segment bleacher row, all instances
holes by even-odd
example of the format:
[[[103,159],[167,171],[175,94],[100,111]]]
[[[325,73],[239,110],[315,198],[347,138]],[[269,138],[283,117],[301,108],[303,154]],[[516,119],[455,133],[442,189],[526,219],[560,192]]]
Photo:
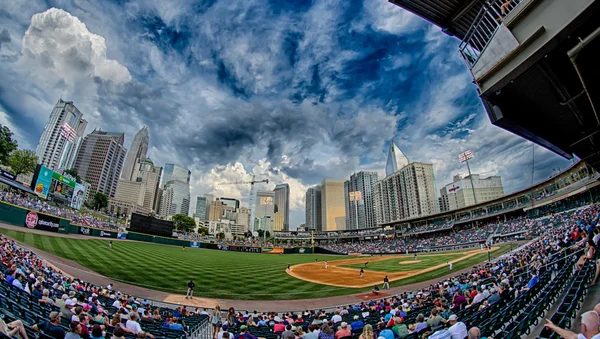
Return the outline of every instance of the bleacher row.
[[[27,334],[30,338],[55,339],[41,332],[37,332],[32,329],[33,325],[42,323],[48,321],[50,313],[53,311],[61,312],[59,307],[40,303],[38,298],[10,284],[5,280],[0,281],[0,315],[6,324],[18,319],[24,323]],[[143,331],[151,334],[158,339],[178,339],[186,336],[187,334],[192,333],[201,325],[208,323],[208,316],[204,315],[194,314],[191,316],[184,316],[182,319],[186,326],[185,331],[170,330],[164,327],[163,322],[148,322],[144,321],[140,322]],[[116,300],[101,295],[97,297],[101,305],[107,305],[106,308],[114,316],[120,316],[118,309],[111,306]],[[80,300],[89,300],[93,294],[82,291],[76,291],[73,298]],[[163,307],[158,309],[163,318],[173,317],[173,309]],[[62,316],[60,325],[65,332],[69,332],[69,325],[71,318]],[[115,327],[106,326],[104,338],[111,338]],[[124,337],[129,339],[138,338],[135,334],[126,332]],[[3,272],[7,267],[0,263],[0,268]],[[96,316],[97,313],[90,312],[89,316]],[[123,325],[127,319],[121,319]],[[90,322],[90,326],[94,325],[94,322]],[[0,336],[7,337],[0,332]],[[96,323],[102,325],[101,321]]]

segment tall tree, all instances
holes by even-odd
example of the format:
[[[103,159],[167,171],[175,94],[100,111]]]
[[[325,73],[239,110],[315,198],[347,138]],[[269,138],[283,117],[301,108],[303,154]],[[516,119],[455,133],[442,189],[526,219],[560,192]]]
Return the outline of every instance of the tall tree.
[[[67,174],[73,177],[77,183],[81,184],[82,183],[81,178],[78,174],[76,169],[75,168],[71,168],[64,171],[64,174]]]
[[[94,209],[99,211],[100,210],[105,208],[108,207],[109,200],[107,195],[101,192],[97,192],[94,196],[93,198],[92,205]]]
[[[7,165],[10,166],[11,170],[15,175],[26,174],[32,173],[35,169],[38,159],[34,151],[28,150],[19,149],[14,151],[10,154],[8,158]]]
[[[173,215],[172,220],[174,224],[175,229],[178,231],[189,232],[193,231],[196,225],[194,219],[186,215],[182,214],[175,214],[177,215]]]
[[[8,158],[10,154],[17,149],[18,145],[16,141],[12,139],[13,134],[10,129],[6,126],[0,125],[0,164],[8,165]]]

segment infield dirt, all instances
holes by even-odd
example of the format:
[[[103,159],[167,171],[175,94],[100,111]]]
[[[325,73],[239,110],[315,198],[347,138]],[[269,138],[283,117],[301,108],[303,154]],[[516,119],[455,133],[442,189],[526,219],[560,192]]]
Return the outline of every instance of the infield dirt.
[[[359,273],[360,269],[339,267],[344,265],[360,264],[365,262],[365,256],[358,258],[330,261],[326,270],[323,262],[300,264],[292,266],[287,273],[295,278],[315,283],[339,287],[358,288],[363,288],[376,285],[382,283],[385,276],[391,281],[399,280],[431,271],[443,267],[448,266],[444,263],[424,269],[420,269],[401,272],[392,272],[388,273],[384,272],[368,271],[364,271],[364,276],[361,280]],[[463,256],[449,262],[456,263],[482,253],[486,253],[486,250],[471,250],[463,253]],[[408,258],[412,255],[396,255],[394,256],[369,257],[369,262],[373,262],[393,259]],[[499,249],[499,247],[492,247],[492,251]],[[444,255],[442,254],[430,254],[433,255]],[[415,263],[413,260],[408,262]],[[406,262],[399,262],[401,264]]]

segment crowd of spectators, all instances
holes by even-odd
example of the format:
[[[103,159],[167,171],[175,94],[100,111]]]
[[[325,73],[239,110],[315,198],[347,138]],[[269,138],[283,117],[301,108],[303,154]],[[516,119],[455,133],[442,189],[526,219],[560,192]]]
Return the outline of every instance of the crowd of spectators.
[[[82,211],[78,211],[71,208],[55,206],[48,202],[25,193],[20,193],[16,191],[2,190],[0,193],[0,201],[4,201],[15,205],[39,212],[64,218],[70,220],[72,224],[96,228],[111,230],[119,230],[119,224],[102,218],[98,218],[90,214]]]

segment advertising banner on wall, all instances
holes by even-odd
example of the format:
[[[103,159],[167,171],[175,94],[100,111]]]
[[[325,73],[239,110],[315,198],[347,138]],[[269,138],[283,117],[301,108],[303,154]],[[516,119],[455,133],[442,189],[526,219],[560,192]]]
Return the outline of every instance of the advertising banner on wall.
[[[101,237],[110,238],[116,238],[118,237],[118,233],[116,232],[110,231],[112,232],[101,230],[98,235]]]
[[[80,209],[82,207],[85,195],[85,186],[80,184],[76,184],[74,188],[73,193],[71,200],[71,207],[76,209]]]
[[[119,231],[117,237],[119,239],[125,239],[127,238],[127,234],[123,232]]]
[[[193,248],[200,248],[201,246],[200,242],[190,242],[190,247]]]
[[[34,191],[40,198],[47,199],[52,181],[52,176],[54,172],[48,168],[44,166],[40,166],[38,177],[34,187]]]
[[[79,231],[78,233],[80,234],[87,235],[91,236],[92,234],[92,229],[85,227],[79,227]]]
[[[59,232],[59,226],[60,218],[55,217],[44,214],[38,213],[34,211],[29,211],[25,219],[25,226],[31,229],[36,229],[53,232]]]

